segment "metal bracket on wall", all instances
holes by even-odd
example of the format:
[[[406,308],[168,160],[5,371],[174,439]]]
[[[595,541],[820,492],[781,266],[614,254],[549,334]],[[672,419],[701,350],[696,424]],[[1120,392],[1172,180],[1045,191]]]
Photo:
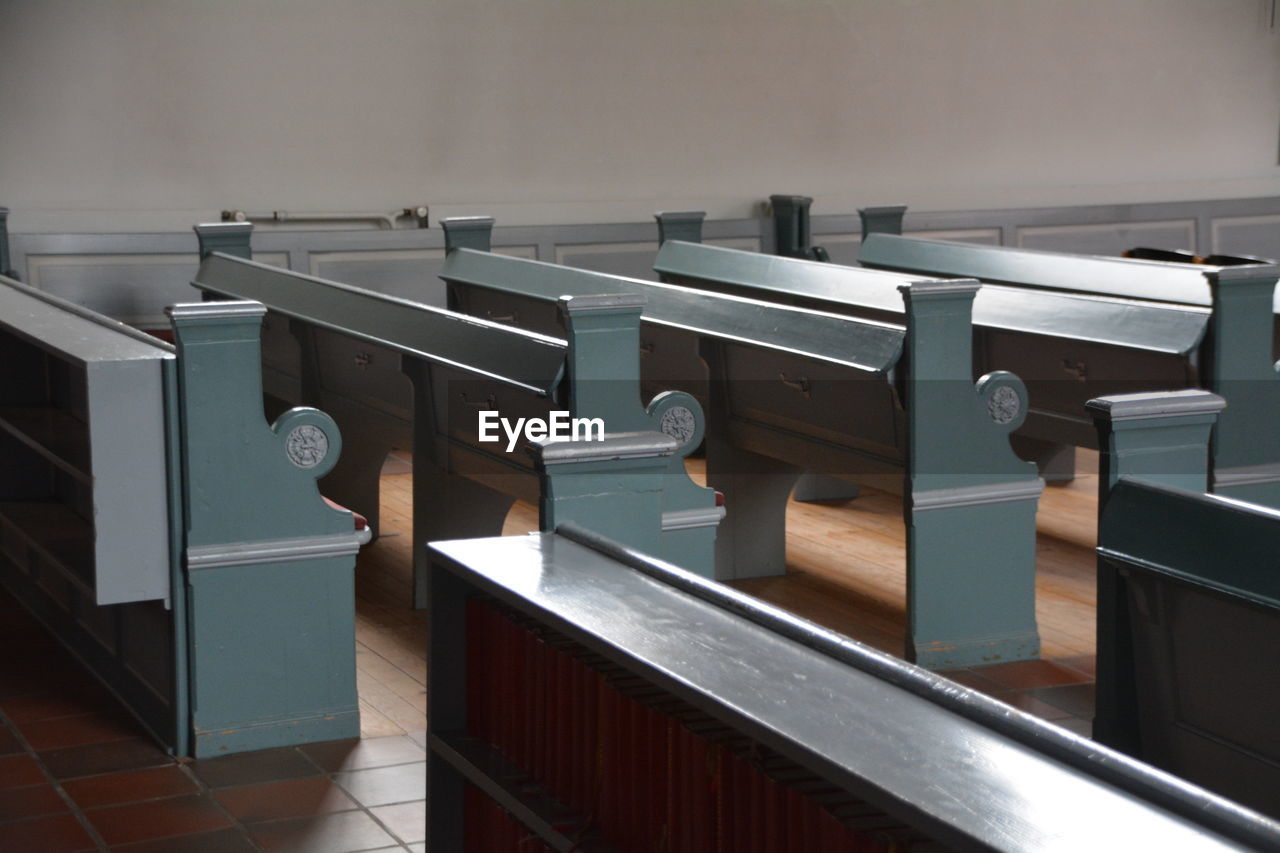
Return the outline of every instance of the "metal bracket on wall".
[[[222,222],[252,222],[256,224],[277,223],[281,224],[298,223],[334,224],[339,223],[369,222],[384,230],[398,229],[400,220],[412,220],[412,227],[427,229],[429,209],[427,205],[418,205],[387,213],[351,211],[319,212],[298,213],[280,210],[267,213],[249,213],[242,209],[222,210],[221,217]]]

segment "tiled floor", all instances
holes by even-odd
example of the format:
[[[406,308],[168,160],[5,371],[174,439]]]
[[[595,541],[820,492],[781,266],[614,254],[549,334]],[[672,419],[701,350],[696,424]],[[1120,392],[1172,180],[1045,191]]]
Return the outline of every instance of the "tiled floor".
[[[362,552],[357,578],[357,655],[364,739],[181,763],[162,753],[138,726],[7,594],[0,590],[0,772],[0,853],[63,853],[67,851],[133,851],[137,853],[241,853],[246,850],[303,853],[424,850],[425,619],[409,607],[409,465],[403,460],[383,478],[384,538]],[[900,503],[870,494],[846,506],[792,505],[788,577],[740,584],[780,605],[883,649],[900,649],[903,623]],[[1058,504],[1041,520],[1039,606],[1046,659],[950,671],[948,677],[1087,737],[1093,702],[1092,624],[1092,473],[1088,470],[1072,488],[1049,495]],[[508,520],[509,534],[533,528],[534,510],[519,505]],[[854,580],[879,577],[867,553],[893,568],[875,587],[853,587]],[[827,564],[840,565],[839,578],[822,573]],[[856,539],[841,539],[849,526],[860,530]]]
[[[128,851],[132,853],[347,853],[351,851],[423,851],[425,774],[422,733],[272,750],[194,761],[177,761],[160,750],[143,731],[7,594],[0,590],[0,641],[6,651],[0,659],[0,853],[71,853],[75,851]]]

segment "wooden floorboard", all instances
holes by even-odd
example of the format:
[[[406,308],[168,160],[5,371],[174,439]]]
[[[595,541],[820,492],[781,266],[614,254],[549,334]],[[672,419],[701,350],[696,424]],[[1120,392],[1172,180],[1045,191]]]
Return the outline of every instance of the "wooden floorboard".
[[[788,510],[788,570],[786,576],[736,581],[733,586],[891,654],[902,655],[905,629],[905,554],[901,500],[891,495],[866,488],[857,500],[807,504],[791,503]],[[382,536],[361,551],[357,571],[357,663],[363,737],[422,731],[425,727],[425,614],[412,610],[411,460],[404,454],[392,455],[382,477]],[[1044,661],[1038,676],[1057,685],[1065,679],[1074,683],[1091,681],[1094,640],[1095,592],[1093,546],[1096,536],[1097,454],[1080,450],[1076,480],[1047,488],[1041,501],[1037,525],[1037,611]],[[1023,681],[1025,668],[1007,665],[956,672],[957,679],[1030,711],[1087,734],[1083,717],[1068,718],[1040,699],[1054,700],[1045,683]],[[537,528],[537,508],[518,502],[508,517],[503,533],[513,536]],[[689,463],[694,478],[701,478],[701,462]]]

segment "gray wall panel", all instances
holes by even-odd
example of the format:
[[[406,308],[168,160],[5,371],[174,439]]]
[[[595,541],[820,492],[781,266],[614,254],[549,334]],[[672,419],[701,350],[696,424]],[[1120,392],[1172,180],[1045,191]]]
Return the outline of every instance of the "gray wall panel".
[[[1194,250],[1196,245],[1196,228],[1194,220],[1157,222],[1119,222],[1083,225],[1068,225],[1018,228],[1016,245],[1022,248],[1113,256],[1136,246],[1147,246],[1169,249]]]
[[[1280,214],[1253,217],[1223,217],[1214,220],[1211,225],[1211,245],[1214,253],[1239,254],[1275,258],[1280,258]]]

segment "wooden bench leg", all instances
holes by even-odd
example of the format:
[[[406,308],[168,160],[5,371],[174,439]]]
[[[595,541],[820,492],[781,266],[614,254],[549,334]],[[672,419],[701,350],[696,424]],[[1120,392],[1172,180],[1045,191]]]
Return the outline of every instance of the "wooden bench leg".
[[[1035,658],[1041,651],[1035,615],[1035,575],[1034,570],[1036,497],[986,502],[979,495],[925,493],[913,494],[914,507],[908,512],[908,659],[929,669],[945,669]]]
[[[380,473],[386,457],[392,448],[384,443],[370,441],[359,434],[350,436],[344,435],[344,448],[343,455],[333,470],[320,481],[320,488],[323,494],[345,507],[358,512],[366,518],[375,538],[381,533],[380,520]]]
[[[716,580],[722,580],[783,575],[786,567],[785,520],[787,500],[803,469],[728,445],[724,440],[708,436],[706,453],[708,485],[724,494],[727,513],[719,526],[716,542]]]
[[[1020,435],[1013,435],[1009,440],[1014,451],[1020,458],[1036,463],[1039,475],[1048,483],[1064,483],[1075,479],[1075,463],[1076,449],[1073,445],[1059,444]]]
[[[804,472],[797,481],[793,492],[795,500],[801,502],[808,502],[834,500],[852,500],[860,495],[860,485],[816,472]]]
[[[505,519],[516,498],[463,477],[446,472],[421,453],[415,458],[413,478],[413,570],[414,588],[413,605],[416,610],[426,608],[427,586],[426,543],[436,540],[501,536]]]

